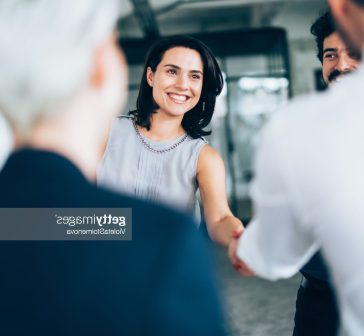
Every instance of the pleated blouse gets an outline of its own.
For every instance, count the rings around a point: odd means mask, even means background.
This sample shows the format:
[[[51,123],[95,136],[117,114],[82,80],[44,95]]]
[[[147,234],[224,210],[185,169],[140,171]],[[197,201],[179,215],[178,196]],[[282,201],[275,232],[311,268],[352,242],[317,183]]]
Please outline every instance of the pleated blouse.
[[[99,185],[140,198],[174,207],[189,213],[195,217],[197,223],[200,223],[200,208],[196,194],[198,187],[196,176],[197,163],[200,151],[207,142],[203,139],[194,139],[188,135],[183,141],[184,135],[171,141],[154,141],[143,136],[135,130],[132,116],[120,116],[114,121],[104,155],[98,169],[97,179]],[[170,148],[176,145],[172,150],[159,153],[152,151],[148,146],[158,151],[162,151]]]

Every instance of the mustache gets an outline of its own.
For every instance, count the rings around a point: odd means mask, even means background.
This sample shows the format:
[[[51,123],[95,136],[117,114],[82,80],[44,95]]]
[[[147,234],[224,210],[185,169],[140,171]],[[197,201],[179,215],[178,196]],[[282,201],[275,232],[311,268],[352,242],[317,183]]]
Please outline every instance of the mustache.
[[[332,71],[328,77],[329,82],[335,81],[334,80],[338,77],[344,75],[346,75],[352,72],[351,70],[349,71],[343,71],[335,70],[333,71]]]

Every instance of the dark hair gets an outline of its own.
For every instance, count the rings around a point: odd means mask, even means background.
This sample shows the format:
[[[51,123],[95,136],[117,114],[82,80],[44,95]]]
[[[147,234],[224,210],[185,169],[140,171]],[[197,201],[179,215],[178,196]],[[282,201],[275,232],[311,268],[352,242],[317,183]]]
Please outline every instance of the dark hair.
[[[221,71],[217,62],[213,54],[207,46],[197,39],[187,36],[174,36],[161,39],[151,46],[147,54],[136,105],[137,109],[128,113],[134,116],[136,123],[140,126],[150,129],[150,116],[159,108],[153,98],[152,90],[147,81],[147,68],[150,67],[153,72],[155,72],[166,51],[175,47],[185,47],[196,51],[200,54],[203,65],[203,80],[201,96],[199,101],[194,108],[184,114],[182,125],[187,134],[194,138],[198,138],[212,133],[203,129],[210,123],[214,112],[216,97],[221,93],[223,86],[223,79]]]
[[[353,2],[357,3],[359,5],[364,6],[364,0],[353,0]]]
[[[323,63],[323,48],[324,40],[330,35],[336,31],[336,29],[334,21],[332,16],[329,10],[326,10],[325,12],[318,17],[311,27],[311,32],[315,37],[316,42],[317,46],[317,56],[321,63]]]

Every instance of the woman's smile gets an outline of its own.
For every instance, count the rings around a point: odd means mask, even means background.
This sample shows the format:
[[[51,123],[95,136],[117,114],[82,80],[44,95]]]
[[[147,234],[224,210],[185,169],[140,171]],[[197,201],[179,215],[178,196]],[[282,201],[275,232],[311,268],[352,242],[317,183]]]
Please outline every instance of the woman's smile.
[[[167,95],[170,99],[171,100],[175,103],[180,104],[184,104],[190,97],[188,95],[173,93],[167,93]]]

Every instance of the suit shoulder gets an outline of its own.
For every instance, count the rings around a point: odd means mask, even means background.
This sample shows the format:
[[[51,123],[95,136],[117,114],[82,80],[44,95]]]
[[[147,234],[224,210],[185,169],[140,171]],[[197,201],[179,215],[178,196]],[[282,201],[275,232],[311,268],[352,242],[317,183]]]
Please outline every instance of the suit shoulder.
[[[195,230],[195,225],[189,216],[179,211],[160,204],[158,204],[143,200],[134,198],[127,195],[117,193],[101,188],[97,188],[96,193],[98,200],[106,207],[117,207],[132,208],[133,216],[133,220],[141,221],[142,220],[146,220],[154,225],[161,226],[178,227],[181,225],[194,228]]]

